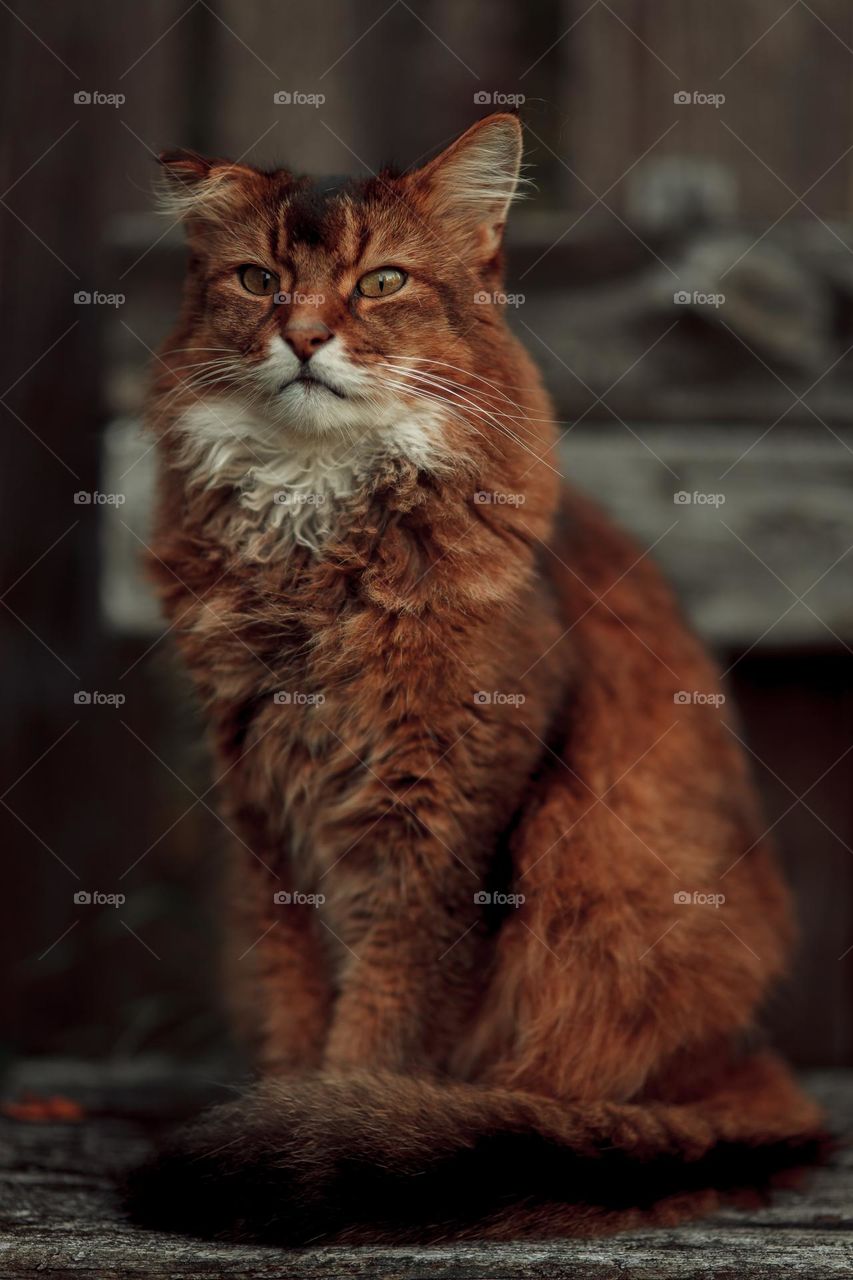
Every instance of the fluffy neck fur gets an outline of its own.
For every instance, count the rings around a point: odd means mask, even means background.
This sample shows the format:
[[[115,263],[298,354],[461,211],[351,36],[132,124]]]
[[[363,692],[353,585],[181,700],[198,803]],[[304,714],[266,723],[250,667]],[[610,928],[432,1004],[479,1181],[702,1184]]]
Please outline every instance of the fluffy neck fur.
[[[233,491],[236,523],[257,536],[251,542],[256,555],[264,547],[263,559],[295,543],[318,553],[335,528],[343,503],[364,486],[373,472],[384,460],[401,459],[430,474],[447,473],[451,464],[442,447],[440,415],[431,410],[386,424],[381,419],[377,428],[367,434],[356,423],[352,434],[337,433],[316,437],[287,435],[283,448],[282,427],[232,399],[211,397],[191,405],[174,424],[179,439],[178,458],[187,469],[189,485],[202,488],[229,486]],[[283,536],[271,543],[264,535],[274,530]]]

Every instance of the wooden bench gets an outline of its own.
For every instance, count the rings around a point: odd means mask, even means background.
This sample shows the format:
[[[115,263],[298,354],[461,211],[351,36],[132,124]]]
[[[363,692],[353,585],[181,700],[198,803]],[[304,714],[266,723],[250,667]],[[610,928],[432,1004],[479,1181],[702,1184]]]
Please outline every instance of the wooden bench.
[[[40,1096],[59,1094],[81,1102],[85,1115],[79,1122],[26,1122],[5,1117],[0,1124],[0,1277],[151,1278],[224,1277],[329,1280],[359,1277],[379,1280],[506,1280],[540,1276],[550,1280],[686,1280],[693,1277],[746,1280],[756,1277],[853,1277],[853,1153],[841,1147],[830,1166],[814,1172],[804,1190],[779,1192],[768,1207],[748,1212],[727,1210],[695,1224],[588,1241],[383,1248],[315,1248],[293,1251],[215,1243],[142,1231],[123,1220],[114,1190],[113,1171],[138,1161],[147,1149],[151,1127],[179,1117],[206,1099],[226,1096],[217,1066],[181,1071],[153,1059],[95,1065],[68,1061],[38,1060],[18,1066],[7,1083],[6,1097],[19,1097],[27,1089]],[[853,1072],[812,1072],[808,1084],[827,1107],[834,1132],[853,1134]]]

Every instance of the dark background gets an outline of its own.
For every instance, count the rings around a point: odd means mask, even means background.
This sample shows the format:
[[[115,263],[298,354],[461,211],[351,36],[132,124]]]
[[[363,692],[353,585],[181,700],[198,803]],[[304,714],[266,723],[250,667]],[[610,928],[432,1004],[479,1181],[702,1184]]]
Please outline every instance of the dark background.
[[[799,900],[803,937],[796,972],[771,1009],[778,1038],[800,1063],[853,1063],[853,858],[851,680],[853,541],[853,7],[843,0],[625,0],[297,2],[14,0],[0,7],[2,75],[2,473],[2,850],[0,1034],[5,1052],[116,1056],[159,1049],[190,1057],[217,1051],[224,1036],[217,993],[214,901],[222,847],[201,733],[180,672],[133,566],[144,536],[149,461],[135,433],[147,362],[173,321],[184,263],[180,233],[150,212],[155,152],[176,144],[320,173],[367,172],[387,161],[412,164],[491,109],[476,94],[519,94],[536,197],[517,210],[509,234],[508,290],[525,296],[510,318],[545,370],[563,422],[565,472],[592,487],[672,575],[688,610],[728,673],[726,717],[749,746],[771,825]],[[74,903],[78,891],[125,894],[122,906]],[[724,505],[677,504],[677,491],[722,494]],[[321,106],[274,103],[280,91],[325,95]],[[74,503],[78,492],[121,494],[122,506]],[[122,696],[124,704],[74,703],[78,691]],[[124,296],[120,304],[74,302],[79,291]],[[74,100],[94,93],[125,96],[121,105]]]

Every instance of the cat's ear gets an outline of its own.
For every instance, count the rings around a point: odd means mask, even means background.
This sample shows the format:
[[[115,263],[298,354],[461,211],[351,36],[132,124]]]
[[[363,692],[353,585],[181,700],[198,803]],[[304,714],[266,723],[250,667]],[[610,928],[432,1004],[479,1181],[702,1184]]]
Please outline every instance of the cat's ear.
[[[176,219],[204,222],[221,222],[226,220],[237,204],[248,183],[256,176],[256,171],[248,166],[219,159],[208,158],[190,150],[175,150],[162,153],[159,158],[162,174],[158,192],[158,203],[163,212]]]
[[[485,118],[474,125],[446,149],[423,167],[406,177],[412,189],[434,218],[440,219],[450,236],[462,237],[473,246],[484,262],[490,261],[499,249],[510,203],[518,193],[522,152],[522,129],[515,115],[500,113]]]

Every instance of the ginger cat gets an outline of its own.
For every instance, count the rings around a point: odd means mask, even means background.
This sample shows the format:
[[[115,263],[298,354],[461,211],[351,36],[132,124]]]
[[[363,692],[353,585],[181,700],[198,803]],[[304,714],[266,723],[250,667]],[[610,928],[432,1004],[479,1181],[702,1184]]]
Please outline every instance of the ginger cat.
[[[559,475],[552,407],[532,360],[507,327],[500,301],[503,226],[518,183],[522,130],[511,114],[484,118],[430,163],[412,172],[331,184],[175,151],[162,157],[171,203],[185,221],[191,254],[181,321],[159,358],[148,410],[161,461],[153,566],[166,613],[208,713],[241,904],[238,1015],[251,1030],[261,1082],[185,1130],[132,1184],[137,1213],[164,1225],[274,1240],[424,1240],[590,1233],[646,1222],[673,1222],[808,1156],[819,1135],[819,1115],[778,1060],[755,1044],[755,1009],[783,967],[791,933],[787,897],[772,864],[743,759],[717,708],[674,700],[678,690],[716,691],[718,678],[649,559]]]

